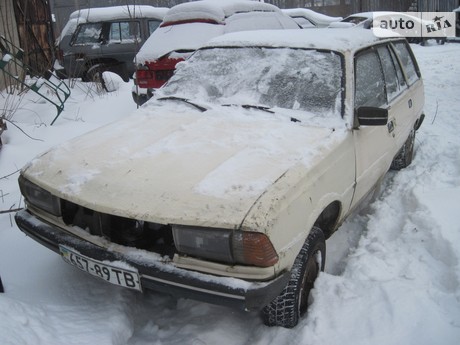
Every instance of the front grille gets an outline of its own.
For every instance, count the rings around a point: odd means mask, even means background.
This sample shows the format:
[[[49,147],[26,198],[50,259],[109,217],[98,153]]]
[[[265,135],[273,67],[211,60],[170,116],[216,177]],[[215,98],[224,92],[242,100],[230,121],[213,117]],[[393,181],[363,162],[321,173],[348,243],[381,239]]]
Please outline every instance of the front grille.
[[[61,200],[61,210],[64,223],[69,226],[76,226],[88,232],[93,235],[102,237],[112,242],[122,245],[151,251],[159,254],[163,256],[168,255],[171,259],[176,252],[172,234],[171,226],[167,225],[148,222],[101,213],[78,205],[65,200]]]

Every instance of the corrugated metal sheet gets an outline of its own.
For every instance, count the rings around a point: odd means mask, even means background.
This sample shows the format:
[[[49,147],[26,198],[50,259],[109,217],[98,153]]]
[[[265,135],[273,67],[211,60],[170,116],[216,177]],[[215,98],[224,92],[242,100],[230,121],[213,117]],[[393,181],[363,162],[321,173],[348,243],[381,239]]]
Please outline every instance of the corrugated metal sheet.
[[[357,12],[374,11],[382,11],[380,10],[389,11],[399,11],[404,12],[408,11],[413,1],[414,0],[361,0],[359,1],[353,1],[352,4],[351,9],[353,13]]]
[[[417,0],[418,11],[423,12],[433,12],[437,11],[444,12],[449,12],[456,8],[460,6],[460,1],[458,0]]]
[[[34,72],[41,74],[52,67],[54,60],[54,35],[49,0],[14,0],[14,7],[15,16],[18,27],[20,46],[25,52],[25,57],[24,61],[27,65],[31,66]]]
[[[0,0],[0,35],[5,37],[16,45],[19,45],[19,40],[17,27],[16,22],[14,15],[13,0]],[[0,71],[0,90],[4,89],[9,85],[16,84],[7,74]],[[17,73],[19,72],[16,70],[10,72]],[[10,66],[5,68],[11,68]]]

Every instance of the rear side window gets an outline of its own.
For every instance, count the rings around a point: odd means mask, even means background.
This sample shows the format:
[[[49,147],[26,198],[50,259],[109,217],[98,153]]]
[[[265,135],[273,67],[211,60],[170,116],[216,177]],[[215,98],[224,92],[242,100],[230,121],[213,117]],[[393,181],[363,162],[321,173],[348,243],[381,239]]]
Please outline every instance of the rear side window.
[[[407,88],[407,86],[405,78],[400,65],[396,56],[393,50],[394,49],[389,49],[394,65],[394,66],[396,70],[398,81],[400,85],[401,90],[403,90]]]
[[[382,66],[385,82],[388,102],[391,102],[395,98],[406,88],[407,88],[404,77],[398,62],[394,54],[388,46],[380,46],[377,50],[379,55]]]
[[[355,61],[355,107],[368,106],[381,107],[387,103],[385,91],[385,83],[379,57],[375,50],[368,50],[358,55]]]
[[[408,81],[409,86],[419,79],[419,75],[417,71],[416,64],[413,59],[413,57],[409,50],[408,45],[404,42],[398,42],[394,44],[395,50],[401,62],[403,68],[406,74]]]
[[[112,43],[132,43],[140,40],[140,27],[139,22],[113,22],[110,27],[109,42]]]
[[[158,28],[161,23],[161,21],[155,20],[149,20],[148,24],[149,26],[149,35],[150,35]]]

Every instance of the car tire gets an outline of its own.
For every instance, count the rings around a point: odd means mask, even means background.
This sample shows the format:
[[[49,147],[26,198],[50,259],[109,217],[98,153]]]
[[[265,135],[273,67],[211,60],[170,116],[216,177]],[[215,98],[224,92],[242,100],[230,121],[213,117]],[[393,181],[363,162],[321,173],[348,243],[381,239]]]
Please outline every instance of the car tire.
[[[400,170],[410,165],[413,159],[414,154],[415,136],[416,131],[412,129],[406,141],[396,156],[393,160],[391,164],[390,169],[395,170]]]
[[[103,80],[102,73],[107,70],[109,69],[103,64],[96,64],[89,68],[86,73],[86,79],[87,81],[96,83],[101,85],[103,89],[107,91],[104,79]]]
[[[141,106],[149,100],[149,99],[148,95],[142,94],[137,94],[134,92],[132,92],[132,96],[135,103],[139,106]]]
[[[264,324],[268,326],[279,326],[287,328],[292,328],[297,325],[301,316],[305,315],[310,302],[310,292],[320,271],[324,271],[326,248],[325,237],[323,231],[318,227],[314,226],[307,238],[291,269],[291,276],[287,285],[278,297],[277,297],[267,306],[262,309],[262,316]]]

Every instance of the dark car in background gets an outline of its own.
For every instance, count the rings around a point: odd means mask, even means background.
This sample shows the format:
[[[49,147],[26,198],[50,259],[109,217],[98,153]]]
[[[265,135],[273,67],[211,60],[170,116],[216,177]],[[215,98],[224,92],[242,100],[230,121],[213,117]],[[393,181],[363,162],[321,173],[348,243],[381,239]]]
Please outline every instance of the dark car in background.
[[[83,9],[73,12],[57,41],[58,57],[60,75],[68,77],[81,78],[85,81],[98,80],[101,72],[110,71],[118,74],[126,81],[131,77],[135,69],[133,59],[143,44],[158,27],[168,9],[149,6],[133,6],[119,6],[100,8]]]

